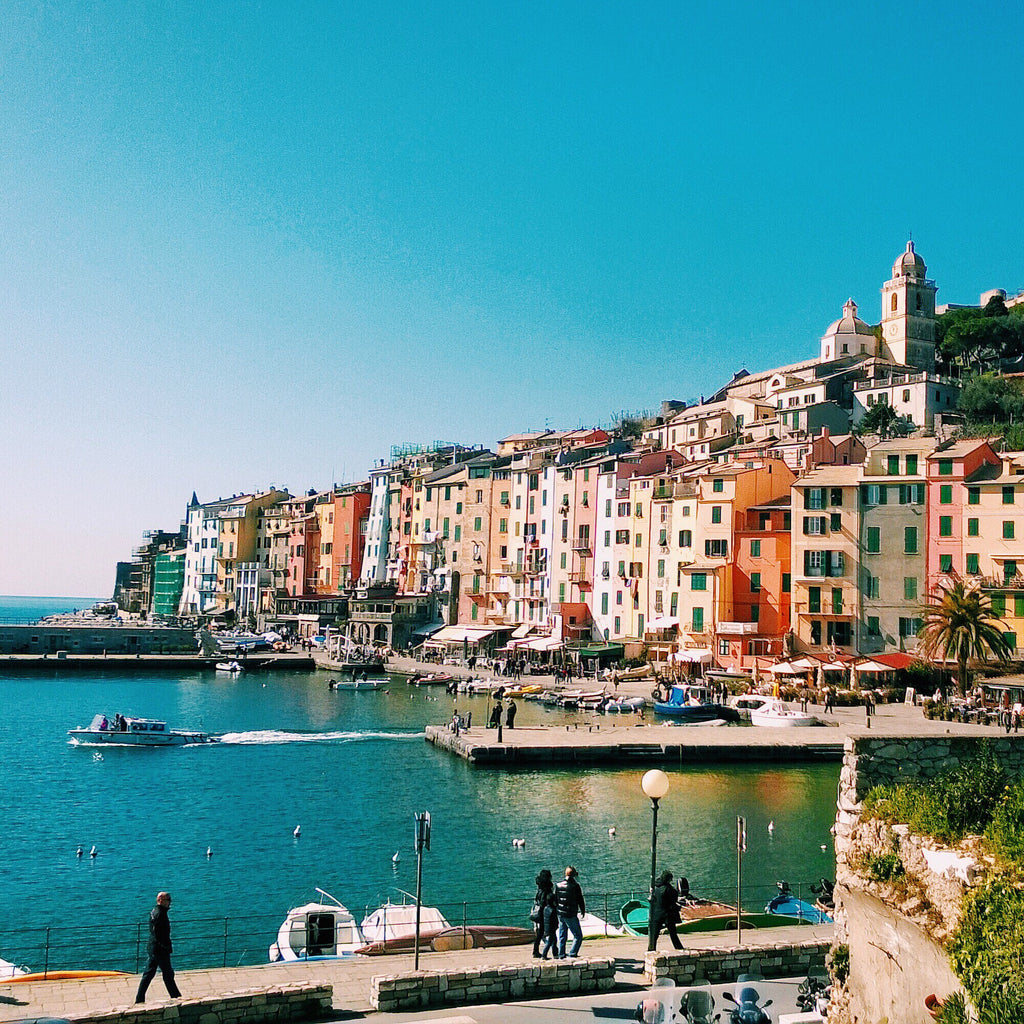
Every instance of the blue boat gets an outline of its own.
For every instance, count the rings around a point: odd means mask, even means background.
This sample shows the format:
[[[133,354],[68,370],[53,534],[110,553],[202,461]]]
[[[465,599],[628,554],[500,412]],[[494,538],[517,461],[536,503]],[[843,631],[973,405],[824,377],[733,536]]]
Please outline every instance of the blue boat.
[[[814,924],[832,923],[833,919],[829,914],[812,904],[798,898],[790,892],[783,891],[766,905],[764,913],[790,917]]]
[[[697,723],[719,720],[727,721],[736,716],[733,709],[727,709],[713,700],[709,688],[703,685],[684,684],[672,686],[668,700],[654,702],[654,713],[672,717],[684,722]]]

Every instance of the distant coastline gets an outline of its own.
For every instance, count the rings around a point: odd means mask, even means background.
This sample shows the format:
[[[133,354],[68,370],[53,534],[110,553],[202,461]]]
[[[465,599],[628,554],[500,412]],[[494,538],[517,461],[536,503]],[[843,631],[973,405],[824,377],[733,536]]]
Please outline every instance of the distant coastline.
[[[50,615],[91,607],[103,599],[90,597],[31,596],[17,595],[0,595],[0,622],[11,623],[31,623]]]

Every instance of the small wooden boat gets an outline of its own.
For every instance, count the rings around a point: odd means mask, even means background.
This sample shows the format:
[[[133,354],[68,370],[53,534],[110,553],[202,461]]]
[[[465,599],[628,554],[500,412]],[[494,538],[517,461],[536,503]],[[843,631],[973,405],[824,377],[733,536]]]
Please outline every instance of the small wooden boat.
[[[0,984],[29,983],[39,981],[84,980],[96,978],[106,978],[127,976],[127,972],[94,970],[53,970],[47,971],[26,973],[0,980]]]
[[[676,926],[678,932],[692,933],[697,932],[735,930],[737,926],[737,914],[736,907],[718,901],[689,897],[679,903],[680,919]],[[648,935],[650,905],[647,899],[633,899],[626,902],[620,910],[620,921],[629,935],[642,936]],[[812,923],[805,920],[801,922],[793,918],[785,918],[779,915],[746,912],[742,913],[742,928],[778,927],[798,923]]]
[[[446,685],[453,681],[453,676],[448,673],[431,673],[427,674],[417,674],[410,677],[408,681],[410,685],[419,686]]]
[[[452,926],[438,930],[422,931],[420,935],[420,948],[424,950],[444,951],[532,944],[535,934],[533,929],[510,926],[482,925]],[[381,955],[413,951],[415,944],[414,934],[371,943],[355,951],[362,955]]]

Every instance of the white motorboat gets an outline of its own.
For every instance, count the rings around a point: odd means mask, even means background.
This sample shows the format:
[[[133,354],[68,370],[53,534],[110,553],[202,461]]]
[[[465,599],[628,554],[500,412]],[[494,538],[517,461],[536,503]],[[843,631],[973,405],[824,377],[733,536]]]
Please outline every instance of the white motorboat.
[[[0,958],[0,981],[10,980],[27,974],[28,970],[13,963]]]
[[[331,678],[327,687],[332,690],[377,690],[386,688],[391,684],[387,676],[369,678],[347,677],[342,677]]]
[[[111,721],[103,714],[96,714],[88,727],[69,730],[70,741],[76,745],[93,746],[115,745],[126,746],[157,746],[161,747],[216,742],[216,738],[206,733],[168,729],[166,722],[153,719],[115,716]]]
[[[750,712],[751,723],[758,726],[773,727],[788,727],[817,726],[821,724],[820,720],[813,714],[802,712],[792,708],[784,702],[776,698],[770,698],[763,706]]]
[[[774,699],[766,695],[750,693],[746,694],[730,696],[726,703],[728,707],[735,709],[741,720],[750,721],[752,712],[763,708]]]
[[[216,671],[226,673],[239,673],[243,671],[243,666],[236,660],[230,660],[232,661],[219,662],[215,665]]]
[[[279,929],[276,941],[269,948],[270,963],[315,959],[338,959],[354,955],[357,950],[366,944],[360,927],[348,909],[322,889],[316,888],[317,893],[324,899],[332,902],[313,902],[291,909]]]

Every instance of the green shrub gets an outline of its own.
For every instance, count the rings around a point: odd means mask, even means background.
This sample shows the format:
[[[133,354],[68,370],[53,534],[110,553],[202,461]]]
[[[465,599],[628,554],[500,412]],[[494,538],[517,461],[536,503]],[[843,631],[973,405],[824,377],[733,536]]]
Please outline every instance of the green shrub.
[[[1013,864],[1024,867],[1024,780],[1019,779],[1012,785],[1007,787],[994,812],[985,834],[993,852],[1000,858]]]
[[[849,975],[850,963],[850,952],[848,944],[837,944],[832,946],[826,957],[826,965],[832,978],[841,985],[845,983]]]
[[[889,883],[894,882],[904,877],[905,869],[901,859],[897,853],[884,854],[868,856],[864,862],[864,868],[869,877],[878,882]]]
[[[1011,1021],[1024,1021],[1024,891],[1003,878],[997,878],[965,895],[960,923],[947,948],[952,966],[979,1012],[979,1024],[1004,1024]]]
[[[943,1002],[937,1018],[939,1024],[971,1024],[967,1011],[963,993],[957,992],[948,996]]]

